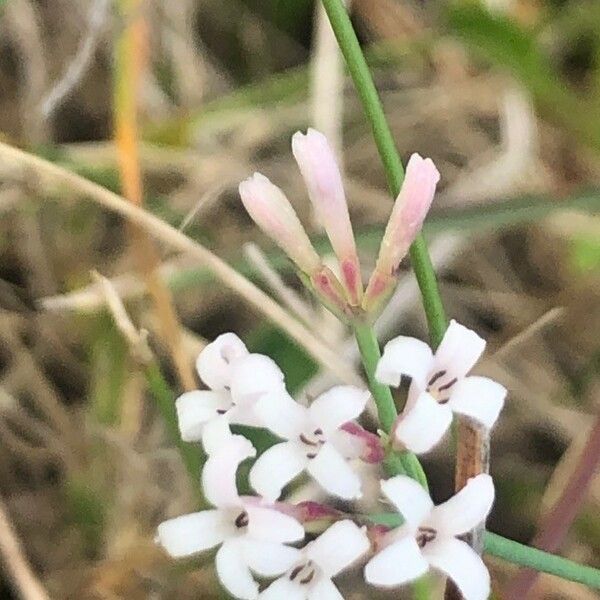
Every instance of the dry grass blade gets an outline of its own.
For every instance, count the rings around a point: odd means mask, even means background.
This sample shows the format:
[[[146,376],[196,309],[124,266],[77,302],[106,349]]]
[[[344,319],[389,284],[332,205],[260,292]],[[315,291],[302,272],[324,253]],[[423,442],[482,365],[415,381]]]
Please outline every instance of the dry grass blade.
[[[24,600],[50,600],[50,598],[33,572],[25,556],[17,535],[12,526],[3,503],[0,500],[0,553],[8,571],[11,576],[15,586],[18,590]]]
[[[133,205],[114,193],[84,178],[45,160],[6,144],[0,143],[0,159],[13,175],[20,173],[23,180],[29,177],[44,184],[65,186],[72,191],[85,195],[102,207],[121,215],[142,228],[155,238],[173,247],[194,257],[211,271],[223,284],[238,294],[280,328],[308,352],[319,363],[343,382],[360,385],[362,381],[355,371],[330,348],[317,338],[313,333],[291,316],[276,302],[225,262],[205,247],[189,238],[157,217],[139,207]]]

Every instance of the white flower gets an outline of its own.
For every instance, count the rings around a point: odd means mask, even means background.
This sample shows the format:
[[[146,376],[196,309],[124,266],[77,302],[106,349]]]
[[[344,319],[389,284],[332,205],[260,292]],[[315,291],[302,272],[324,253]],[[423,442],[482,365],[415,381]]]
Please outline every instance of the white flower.
[[[427,344],[415,338],[400,336],[387,343],[377,368],[376,377],[379,381],[388,385],[399,386],[402,375],[410,376],[412,380],[406,407],[394,426],[394,438],[408,449],[416,453],[426,452],[439,442],[450,426],[453,412],[470,417],[490,429],[494,425],[503,406],[507,390],[498,383],[486,377],[466,376],[484,351],[485,341],[473,331],[459,324],[452,320],[435,355]]]
[[[179,426],[182,439],[189,442],[202,440],[205,450],[209,454],[221,446],[225,437],[230,437],[229,423],[241,424],[255,426],[259,425],[253,409],[255,403],[265,392],[284,388],[283,373],[269,357],[258,354],[249,354],[243,342],[234,333],[226,333],[219,336],[202,351],[197,360],[196,367],[201,379],[210,389],[187,392],[180,396],[176,402]]]
[[[250,483],[259,494],[269,500],[274,501],[279,497],[284,486],[305,470],[329,493],[345,499],[355,499],[361,496],[361,481],[345,459],[360,457],[362,445],[357,437],[341,429],[344,424],[357,418],[363,411],[369,396],[368,392],[352,386],[337,386],[316,398],[308,408],[296,403],[286,392],[266,394],[255,406],[255,411],[265,426],[286,441],[273,446],[260,456],[250,472]]]
[[[281,577],[275,581],[259,596],[260,600],[344,600],[331,578],[349,567],[369,550],[370,543],[365,532],[350,520],[344,520],[334,524],[321,535],[298,552],[298,556],[293,566]]]
[[[383,549],[372,558],[365,567],[365,578],[371,584],[388,587],[400,585],[412,581],[426,573],[430,567],[440,570],[454,581],[465,600],[486,600],[490,592],[490,579],[488,570],[480,557],[467,544],[456,537],[468,532],[486,519],[494,500],[494,489],[491,477],[484,473],[470,480],[464,488],[446,502],[438,506],[434,506],[427,492],[415,481],[405,476],[397,476],[381,483],[382,491],[404,518],[405,522],[401,527],[386,534]]]
[[[221,583],[233,595],[240,599],[253,600],[258,597],[258,585],[252,575],[252,571],[265,578],[277,576],[289,569],[297,559],[298,551],[283,544],[300,541],[305,537],[302,525],[292,517],[260,504],[260,499],[251,497],[241,498],[238,494],[235,481],[236,470],[242,461],[255,455],[255,450],[249,441],[240,436],[233,436],[229,444],[212,454],[206,462],[202,476],[203,488],[206,499],[217,508],[182,516],[161,523],[158,528],[157,540],[172,557],[183,557],[221,545],[216,555],[216,570]]]

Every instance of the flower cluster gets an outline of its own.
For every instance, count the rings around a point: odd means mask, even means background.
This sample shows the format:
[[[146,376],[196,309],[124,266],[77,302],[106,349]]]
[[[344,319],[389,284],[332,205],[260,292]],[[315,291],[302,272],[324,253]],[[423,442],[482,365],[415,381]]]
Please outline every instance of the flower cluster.
[[[226,590],[239,599],[339,600],[342,596],[331,579],[362,560],[367,583],[388,588],[409,583],[433,568],[453,579],[465,600],[486,600],[490,590],[490,576],[480,556],[459,537],[485,522],[494,500],[494,487],[490,475],[481,474],[471,479],[456,495],[437,507],[420,483],[402,474],[380,482],[382,493],[398,514],[390,528],[390,516],[347,513],[313,500],[293,505],[282,500],[284,488],[304,472],[328,495],[352,502],[362,497],[362,483],[355,466],[357,460],[380,464],[389,453],[410,451],[418,454],[430,451],[445,435],[455,412],[491,429],[503,406],[506,390],[492,379],[468,374],[485,349],[485,341],[471,330],[453,321],[435,353],[422,341],[401,335],[387,344],[373,376],[383,385],[399,386],[403,375],[412,378],[407,402],[387,437],[367,432],[357,421],[371,398],[369,392],[353,386],[336,386],[306,405],[296,402],[288,393],[282,372],[268,356],[251,353],[235,334],[226,333],[207,346],[196,361],[199,376],[208,389],[184,393],[176,403],[182,439],[202,442],[207,458],[201,475],[205,497],[215,508],[162,522],[158,529],[158,541],[174,557],[186,556],[219,546],[215,560],[218,577]],[[432,161],[414,154],[408,162],[405,180],[387,226],[374,270],[365,290],[340,173],[332,151],[323,135],[313,130],[293,135],[292,148],[317,214],[325,228],[339,264],[337,275],[323,264],[284,193],[259,173],[240,184],[240,195],[249,214],[298,266],[304,280],[336,315],[346,320],[374,318],[393,289],[399,265],[417,235],[433,199],[439,174]],[[264,427],[280,439],[258,457],[252,444],[231,426]],[[247,478],[256,495],[240,495],[236,483],[237,468],[248,459],[254,460]],[[305,543],[305,524],[312,521],[330,525],[319,536]],[[254,576],[272,580],[262,591]]]
[[[292,150],[307,187],[309,196],[319,220],[324,227],[338,261],[339,273],[335,274],[324,264],[312,245],[292,206],[282,191],[259,172],[240,184],[239,190],[242,201],[248,213],[261,229],[275,241],[295,264],[323,303],[339,316],[348,319],[364,313],[373,315],[382,307],[394,288],[399,265],[419,231],[431,204],[440,175],[431,159],[413,154],[408,161],[404,183],[396,201],[382,241],[375,267],[365,291],[362,284],[360,265],[340,172],[333,151],[324,135],[310,128],[305,135],[298,131],[292,138]]]
[[[238,337],[228,332],[207,346],[197,360],[198,373],[209,390],[185,393],[176,401],[182,437],[188,441],[201,441],[208,456],[201,475],[205,497],[215,508],[167,520],[158,526],[158,541],[173,557],[183,557],[219,546],[215,559],[217,574],[224,587],[238,599],[304,598],[314,600],[342,598],[331,578],[363,559],[366,563],[364,570],[366,582],[380,586],[398,586],[416,579],[432,567],[453,578],[466,600],[485,600],[489,591],[489,574],[480,557],[458,537],[484,521],[492,505],[495,491],[489,475],[479,475],[446,503],[434,507],[428,493],[415,481],[401,474],[381,482],[382,492],[403,519],[403,525],[389,530],[363,515],[353,515],[316,502],[291,505],[280,500],[283,488],[305,470],[329,495],[352,501],[361,497],[361,481],[353,466],[356,459],[379,463],[385,456],[379,437],[363,429],[356,421],[369,401],[369,393],[353,386],[336,386],[317,398],[307,407],[294,401],[287,392],[283,375],[275,363],[264,355],[250,353]],[[409,338],[398,338],[388,345],[376,371],[381,381],[398,383],[403,373],[413,376],[413,407],[400,417],[394,431],[403,445],[413,440],[402,433],[402,423],[410,419],[419,421],[423,394],[440,399],[439,385],[421,390],[421,382],[430,383],[432,370],[446,368],[457,386],[472,378],[464,376],[477,357],[473,350],[465,360],[464,336],[472,332],[457,324],[450,326],[448,339],[434,356]],[[230,429],[235,423],[266,428],[282,439],[258,457],[250,441]],[[255,458],[248,481],[258,495],[240,496],[235,479],[240,463]],[[298,548],[305,539],[304,524],[312,520],[331,524],[319,537]],[[481,413],[463,407],[471,405],[453,390],[451,409],[477,417]],[[275,579],[261,592],[255,577]],[[423,432],[430,443],[433,438],[424,423]],[[422,353],[406,350],[411,344]]]

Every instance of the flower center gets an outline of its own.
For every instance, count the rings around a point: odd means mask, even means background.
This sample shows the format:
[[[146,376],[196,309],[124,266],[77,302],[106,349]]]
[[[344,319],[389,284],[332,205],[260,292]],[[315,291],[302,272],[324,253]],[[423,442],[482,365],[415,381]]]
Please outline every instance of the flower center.
[[[249,522],[249,517],[246,511],[242,511],[235,519],[234,522],[235,526],[239,529],[242,529],[248,526]]]
[[[310,459],[315,458],[320,448],[325,442],[325,439],[322,428],[318,428],[313,431],[308,433],[303,433],[299,435],[299,438],[306,448],[307,453],[306,456]]]
[[[423,548],[426,544],[436,539],[437,534],[436,530],[430,527],[419,527],[417,532],[416,539],[419,548]]]
[[[440,370],[433,374],[429,380],[426,389],[426,391],[434,397],[440,405],[449,402],[451,388],[456,384],[458,380],[456,377],[452,378],[448,378],[446,370]]]
[[[308,561],[307,563],[299,565],[290,571],[289,577],[290,581],[294,581],[302,585],[306,585],[310,583],[315,578],[316,572],[316,568],[312,561]]]

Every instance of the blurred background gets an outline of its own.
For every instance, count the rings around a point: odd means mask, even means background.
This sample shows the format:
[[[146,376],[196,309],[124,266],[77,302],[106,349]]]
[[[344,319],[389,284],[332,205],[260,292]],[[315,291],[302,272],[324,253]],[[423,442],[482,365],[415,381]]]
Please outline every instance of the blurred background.
[[[197,240],[273,297],[307,333],[306,344],[299,343],[194,257],[151,239],[96,203],[76,185],[47,183],[40,172],[0,163],[0,598],[117,599],[223,598],[208,557],[174,563],[152,542],[158,522],[197,508],[199,495],[156,405],[146,357],[137,356],[106,308],[106,287],[93,280],[92,269],[109,278],[137,328],[147,330],[150,347],[170,388],[160,387],[167,402],[197,384],[192,363],[205,343],[224,331],[236,331],[252,350],[270,354],[284,369],[290,389],[304,399],[337,382],[362,377],[350,333],[310,299],[290,265],[248,219],[237,194],[237,182],[258,169],[284,189],[324,254],[330,252],[314,219],[288,144],[293,132],[313,125],[328,134],[343,159],[346,189],[366,277],[370,271],[392,202],[371,135],[323,14],[311,0],[5,0],[0,3],[0,138],[121,194]],[[489,351],[478,369],[506,384],[511,394],[492,441],[492,469],[498,489],[489,529],[525,543],[544,530],[544,544],[568,557],[600,568],[600,477],[594,477],[600,453],[600,218],[600,4],[595,0],[500,0],[453,2],[441,0],[352,0],[352,16],[404,160],[414,151],[433,158],[443,178],[425,231],[449,315],[486,336]],[[400,332],[428,339],[418,292],[407,263],[397,294],[376,327],[382,343]],[[438,502],[450,496],[453,483],[453,457],[446,445],[425,459]],[[542,575],[526,597],[584,599],[599,597],[582,586]],[[489,558],[497,597],[521,598],[514,566]],[[340,579],[347,598],[379,597],[356,584],[356,572]],[[315,359],[314,347],[336,352],[337,364]],[[365,502],[375,499],[376,473],[367,472],[374,489]],[[380,597],[410,597],[409,589]],[[29,577],[27,561],[44,590]]]

